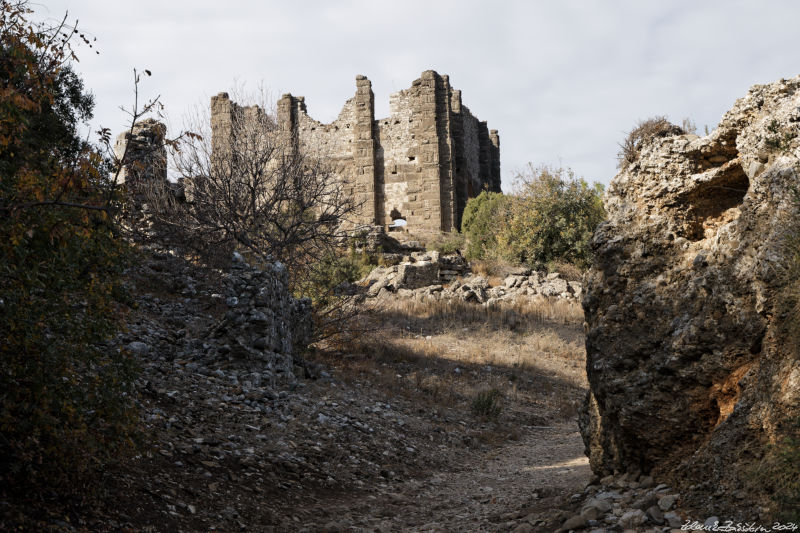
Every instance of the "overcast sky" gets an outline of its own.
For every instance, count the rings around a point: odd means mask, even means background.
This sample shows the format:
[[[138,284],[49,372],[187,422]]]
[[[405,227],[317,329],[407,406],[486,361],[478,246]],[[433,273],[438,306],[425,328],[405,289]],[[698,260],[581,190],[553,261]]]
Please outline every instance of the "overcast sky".
[[[503,187],[508,187],[514,172],[529,163],[566,165],[588,179],[608,183],[615,173],[618,143],[638,120],[662,113],[678,124],[686,116],[694,121],[701,133],[706,125],[713,129],[727,109],[753,85],[800,74],[800,0],[753,0],[524,1],[420,0],[295,1],[113,0],[48,0],[46,4],[33,4],[39,17],[58,19],[66,12],[93,38],[100,55],[81,47],[77,69],[96,98],[95,124],[110,128],[116,133],[124,129],[125,117],[117,109],[132,102],[132,68],[152,70],[141,89],[145,96],[160,95],[175,129],[188,109],[237,83],[255,89],[262,83],[277,97],[286,92],[305,96],[310,116],[323,122],[331,122],[355,91],[355,74],[364,74],[372,81],[378,119],[388,115],[389,93],[406,88],[427,68],[446,74],[472,112],[500,132]]]

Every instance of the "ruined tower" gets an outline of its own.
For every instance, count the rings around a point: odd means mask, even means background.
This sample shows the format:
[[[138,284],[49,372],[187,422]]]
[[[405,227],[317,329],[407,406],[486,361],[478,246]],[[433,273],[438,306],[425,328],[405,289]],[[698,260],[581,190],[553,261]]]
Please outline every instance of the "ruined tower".
[[[118,177],[119,183],[126,183],[130,189],[137,189],[146,183],[155,181],[166,182],[167,178],[167,152],[165,144],[166,127],[162,122],[149,118],[136,123],[130,131],[126,131],[118,135],[114,147],[114,151],[117,158],[124,161]]]
[[[322,124],[308,115],[304,98],[285,93],[277,105],[278,130],[288,136],[299,150],[307,150],[326,159],[360,205],[357,224],[389,226],[397,219],[404,219],[408,229],[415,232],[447,232],[460,228],[463,211],[468,199],[483,190],[500,192],[499,134],[473,116],[468,108],[462,104],[461,92],[452,88],[447,77],[428,70],[408,88],[391,95],[389,117],[376,120],[371,82],[363,75],[356,76],[356,95],[346,102],[337,119],[329,124]],[[212,98],[212,126],[214,151],[224,151],[225,139],[231,135],[229,114],[240,108],[224,92]]]

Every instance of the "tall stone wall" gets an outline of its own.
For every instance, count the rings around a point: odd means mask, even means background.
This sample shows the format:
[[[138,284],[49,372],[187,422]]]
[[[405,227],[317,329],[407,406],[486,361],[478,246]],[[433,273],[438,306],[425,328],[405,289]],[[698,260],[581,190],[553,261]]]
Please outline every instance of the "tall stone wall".
[[[500,191],[499,140],[496,129],[487,134],[486,122],[481,123],[461,101],[461,91],[453,90],[450,99],[452,130],[454,150],[454,178],[456,227],[460,227],[462,214],[468,199],[475,196],[484,188],[494,191]],[[486,149],[491,145],[497,148],[494,152]]]
[[[495,129],[489,132],[485,122],[479,122],[461,102],[461,93],[452,89],[448,76],[441,76],[433,71],[426,71],[411,87],[390,96],[390,117],[376,120],[371,82],[364,76],[356,76],[356,95],[346,102],[337,119],[329,124],[323,124],[308,116],[304,98],[285,93],[278,103],[277,116],[279,131],[291,138],[297,149],[316,154],[332,164],[333,171],[347,186],[348,192],[361,207],[354,223],[368,225],[390,225],[394,219],[403,218],[410,230],[426,232],[450,231],[459,228],[466,200],[484,189],[500,192],[499,138]],[[225,139],[231,136],[230,116],[238,107],[224,93],[212,99],[213,150],[224,150]]]
[[[384,210],[388,220],[395,218],[404,218],[409,228],[417,230],[450,231],[453,225],[445,225],[442,215],[443,210],[448,207],[447,198],[443,197],[440,181],[448,176],[442,176],[440,166],[440,151],[442,147],[440,141],[437,114],[441,90],[441,78],[432,71],[426,71],[411,87],[392,96],[389,119],[378,120],[383,157],[384,176],[386,176]]]

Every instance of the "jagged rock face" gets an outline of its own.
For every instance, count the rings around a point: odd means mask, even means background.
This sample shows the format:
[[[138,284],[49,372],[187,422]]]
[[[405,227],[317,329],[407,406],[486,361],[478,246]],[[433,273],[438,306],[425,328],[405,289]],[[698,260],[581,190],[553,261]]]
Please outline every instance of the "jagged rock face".
[[[593,243],[596,260],[586,279],[584,303],[587,325],[587,371],[591,389],[579,420],[593,471],[603,475],[619,471],[675,471],[694,479],[719,480],[730,486],[745,484],[735,465],[759,453],[758,448],[773,436],[781,421],[797,411],[800,394],[800,364],[782,345],[774,312],[785,264],[786,236],[797,225],[798,201],[793,191],[800,185],[800,77],[754,87],[726,113],[717,130],[707,136],[679,135],[654,139],[644,146],[638,159],[613,179],[604,200],[609,219],[597,229]]]

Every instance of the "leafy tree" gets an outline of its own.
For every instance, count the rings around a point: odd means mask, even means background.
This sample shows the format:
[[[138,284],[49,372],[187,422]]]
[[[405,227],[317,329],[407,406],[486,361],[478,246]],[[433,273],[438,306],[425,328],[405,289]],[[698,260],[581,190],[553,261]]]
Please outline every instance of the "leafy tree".
[[[79,127],[92,116],[93,100],[68,64],[75,55],[70,44],[79,31],[62,23],[54,28],[33,24],[26,1],[1,1],[0,6],[0,196],[0,410],[0,487],[4,494],[16,487],[32,497],[32,491],[63,489],[77,484],[81,476],[127,443],[134,419],[130,393],[132,364],[126,355],[103,345],[118,323],[119,274],[127,252],[115,233],[113,187],[109,178],[110,162],[79,135]]]
[[[582,178],[577,178],[569,168],[535,167],[529,165],[527,169],[517,175],[517,194],[512,206],[510,224],[506,226],[498,238],[500,245],[509,260],[532,265],[543,265],[554,261],[567,262],[583,268],[589,265],[591,258],[589,243],[596,227],[606,217],[602,203],[603,186],[599,183],[589,184]]]

